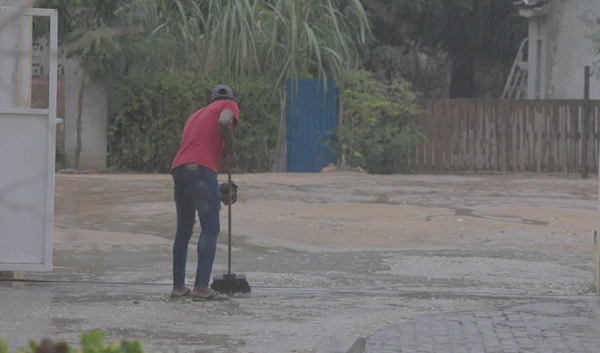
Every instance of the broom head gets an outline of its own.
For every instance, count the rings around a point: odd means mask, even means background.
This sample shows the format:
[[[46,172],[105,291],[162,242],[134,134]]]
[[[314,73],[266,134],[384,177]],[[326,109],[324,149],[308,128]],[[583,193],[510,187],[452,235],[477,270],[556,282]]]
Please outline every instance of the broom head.
[[[223,275],[218,275],[214,276],[213,281],[211,285],[211,289],[216,291],[222,293],[230,295],[237,293],[251,293],[251,288],[247,280],[245,275],[241,274],[233,274],[229,275],[225,274]]]

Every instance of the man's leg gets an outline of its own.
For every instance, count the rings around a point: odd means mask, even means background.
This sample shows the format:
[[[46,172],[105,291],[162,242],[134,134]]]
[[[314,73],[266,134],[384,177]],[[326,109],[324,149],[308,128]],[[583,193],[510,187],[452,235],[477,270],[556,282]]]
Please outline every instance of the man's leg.
[[[189,241],[193,233],[193,229],[195,222],[195,211],[194,200],[188,193],[180,179],[174,176],[175,185],[174,192],[174,197],[177,215],[177,230],[173,248],[173,291],[172,296],[179,296],[188,294],[189,292],[185,285],[185,273]]]
[[[198,264],[195,284],[195,288],[208,288],[216,251],[217,240],[220,230],[220,206],[221,200],[216,179],[215,182],[216,188],[215,192],[211,192],[211,196],[204,200],[196,204],[200,220],[201,228],[201,233],[198,242],[197,250],[198,256]]]
[[[202,179],[196,179],[192,185],[188,185],[194,195],[195,205],[197,211],[200,219],[201,229],[197,250],[198,254],[198,264],[194,289],[191,295],[193,298],[218,300],[227,299],[227,295],[216,293],[209,288],[209,283],[216,251],[217,240],[220,230],[220,219],[221,197],[216,173],[202,167],[197,173],[197,175],[202,175]]]

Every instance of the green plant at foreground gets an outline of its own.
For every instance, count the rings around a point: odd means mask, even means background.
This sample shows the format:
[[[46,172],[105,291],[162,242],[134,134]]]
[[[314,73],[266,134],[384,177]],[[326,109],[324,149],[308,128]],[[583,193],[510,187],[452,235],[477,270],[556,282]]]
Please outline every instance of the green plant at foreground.
[[[9,348],[7,343],[1,337],[0,339],[0,353],[9,353]]]
[[[107,332],[96,330],[82,333],[80,339],[81,349],[75,349],[64,342],[53,342],[45,337],[39,344],[33,341],[29,341],[29,347],[18,349],[15,353],[144,353],[140,340],[126,340],[109,343],[103,343],[104,339],[108,336]],[[7,343],[0,338],[0,353],[9,353],[9,349]]]
[[[377,82],[368,71],[350,71],[345,77],[342,83],[343,122],[337,131],[337,146],[338,152],[342,152],[352,167],[360,166],[370,173],[385,174],[408,171],[410,157],[415,149],[419,139],[424,138],[416,122],[419,110],[409,82],[399,79],[386,83]]]

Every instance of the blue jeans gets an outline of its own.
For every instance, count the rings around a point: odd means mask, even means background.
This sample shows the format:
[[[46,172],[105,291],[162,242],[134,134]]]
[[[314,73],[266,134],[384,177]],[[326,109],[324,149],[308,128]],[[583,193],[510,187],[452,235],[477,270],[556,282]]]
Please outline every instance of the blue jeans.
[[[185,275],[188,247],[193,231],[197,211],[200,221],[201,231],[197,247],[198,260],[197,265],[195,283],[195,288],[204,288],[208,287],[216,251],[217,240],[220,230],[220,218],[221,198],[217,176],[215,172],[205,167],[192,164],[188,164],[176,168],[171,172],[174,183],[174,197],[177,215],[177,230],[173,248],[173,276],[174,288],[185,288]]]

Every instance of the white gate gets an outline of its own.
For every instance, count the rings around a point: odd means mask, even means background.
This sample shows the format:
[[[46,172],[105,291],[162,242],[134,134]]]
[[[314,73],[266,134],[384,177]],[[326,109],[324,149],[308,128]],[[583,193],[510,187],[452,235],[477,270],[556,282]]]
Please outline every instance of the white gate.
[[[28,9],[20,11],[20,15],[16,15],[15,8],[0,7],[0,92],[0,271],[52,271],[52,239],[53,231],[56,134],[57,84],[57,43],[58,31],[57,10],[49,9]],[[31,83],[31,39],[33,16],[44,16],[50,18],[49,109],[30,109]]]

